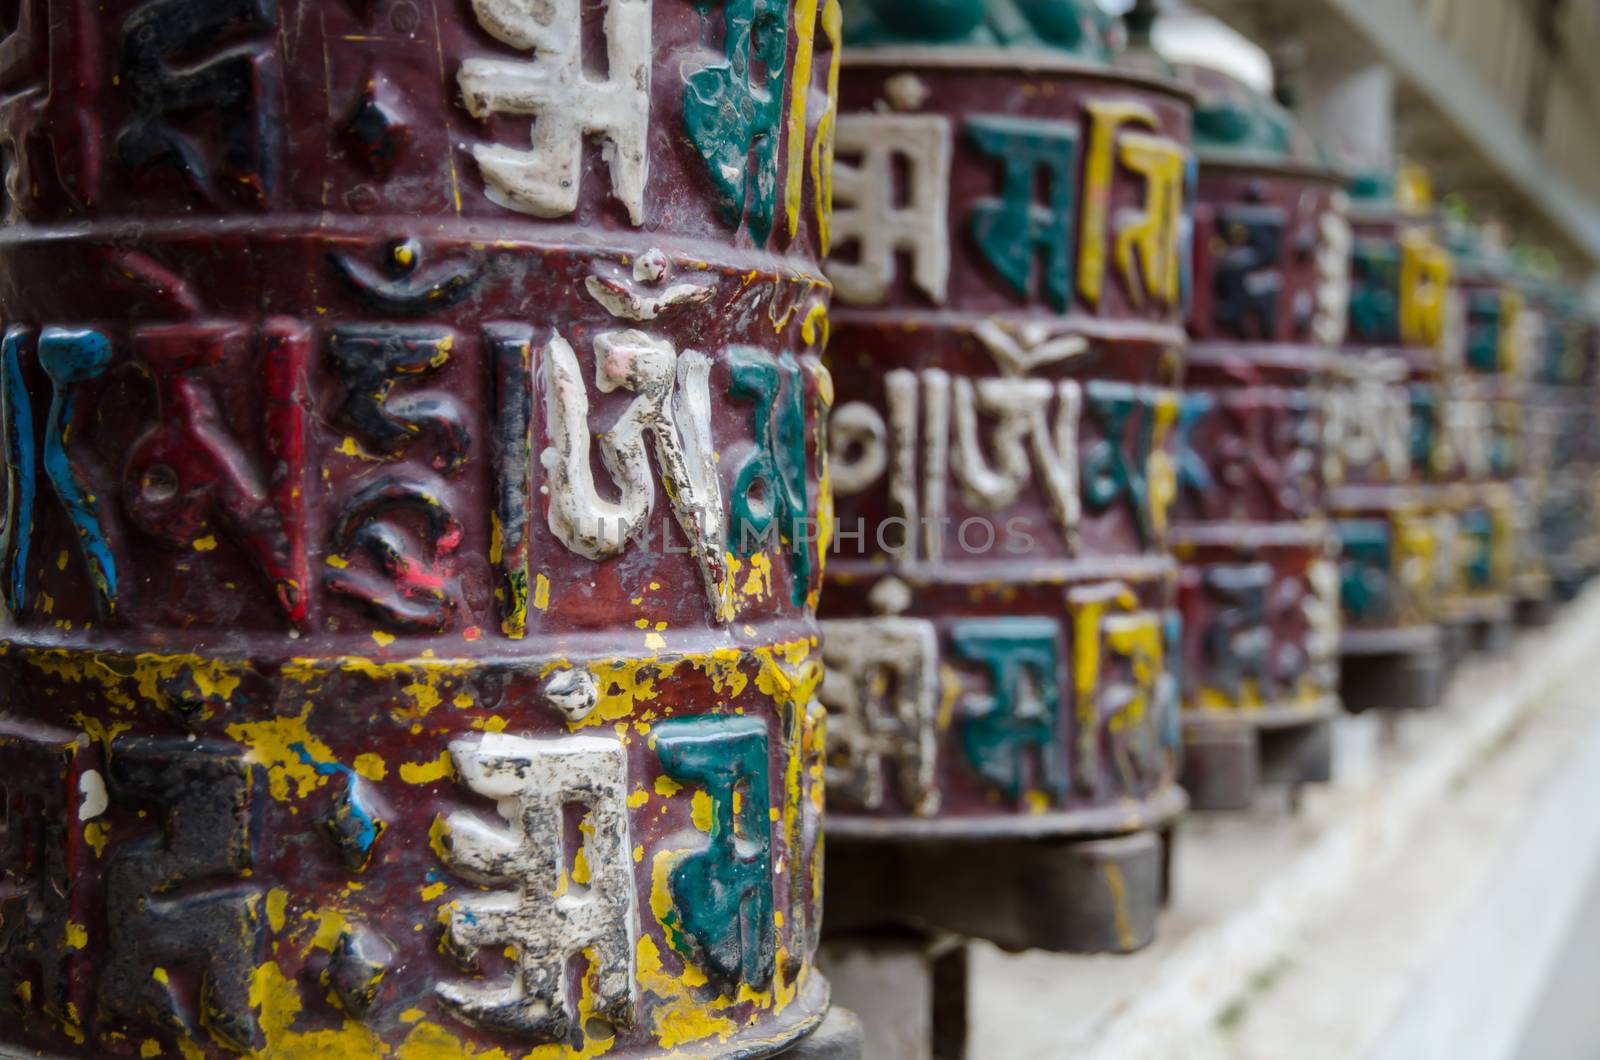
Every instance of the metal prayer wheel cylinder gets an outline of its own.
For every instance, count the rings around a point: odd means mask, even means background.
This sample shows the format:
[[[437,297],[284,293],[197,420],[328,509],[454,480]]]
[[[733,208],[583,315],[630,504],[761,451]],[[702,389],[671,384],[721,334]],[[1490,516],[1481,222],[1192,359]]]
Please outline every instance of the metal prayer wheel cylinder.
[[[1435,508],[1437,616],[1455,654],[1503,644],[1513,618],[1515,559],[1519,547],[1517,490],[1527,420],[1519,368],[1524,321],[1521,295],[1504,282],[1504,272],[1474,232],[1461,226],[1446,226],[1453,271],[1441,355],[1441,384],[1432,402],[1413,400],[1413,437],[1432,442],[1427,472],[1439,501]]]
[[[1183,566],[1179,596],[1183,625],[1184,786],[1196,808],[1229,809],[1250,805],[1258,779],[1296,783],[1328,779],[1331,745],[1326,725],[1338,709],[1339,589],[1323,492],[1323,401],[1334,354],[1346,331],[1351,236],[1341,178],[1308,158],[1285,111],[1228,78],[1197,68],[1196,149],[1200,159],[1194,235],[1194,293],[1179,436],[1179,486],[1171,538]]]
[[[1178,437],[1190,100],[1174,83],[1117,72],[1102,63],[1093,4],[1024,7],[1024,25],[1005,21],[1010,5],[907,5],[858,3],[842,77],[831,275],[837,298],[830,358],[839,391],[830,433],[841,537],[823,602],[827,663],[830,931],[895,921],[964,932],[1011,946],[1076,951],[1131,950],[1149,941],[1163,892],[1162,832],[1185,806],[1178,784],[1176,566],[1166,546]]]
[[[1423,707],[1438,698],[1443,659],[1438,614],[1438,538],[1435,518],[1441,502],[1430,481],[1437,437],[1428,411],[1438,406],[1440,378],[1439,346],[1444,337],[1451,265],[1428,220],[1395,204],[1386,179],[1367,179],[1352,185],[1352,244],[1349,325],[1345,345],[1338,353],[1328,403],[1326,468],[1329,506],[1340,551],[1339,587],[1343,627],[1340,637],[1342,698],[1349,709]]]
[[[311,4],[308,0],[26,0],[4,47],[8,219],[0,256],[7,475],[0,697],[0,1054],[109,1057],[583,1055],[757,1056],[779,1052],[822,1020],[829,988],[812,967],[821,899],[822,718],[816,602],[824,557],[807,520],[827,519],[823,432],[832,387],[820,357],[831,287],[822,276],[840,22],[836,2],[613,0],[596,20],[575,1]]]

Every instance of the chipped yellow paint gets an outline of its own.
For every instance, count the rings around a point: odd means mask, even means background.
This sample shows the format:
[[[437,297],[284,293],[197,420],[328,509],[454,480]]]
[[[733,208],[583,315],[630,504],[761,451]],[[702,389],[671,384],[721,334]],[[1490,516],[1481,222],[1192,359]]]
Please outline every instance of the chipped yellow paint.
[[[198,539],[193,542],[193,547],[195,551],[204,553],[216,550],[218,547],[218,541],[214,535],[207,535]]]
[[[85,926],[69,920],[66,925],[65,930],[64,944],[68,949],[81,950],[88,945],[88,934]]]
[[[406,784],[417,785],[430,784],[454,775],[454,766],[448,751],[442,751],[436,759],[421,763],[403,763],[399,768],[399,776]]]
[[[401,1013],[399,1017],[400,1022],[407,1025],[416,1023],[424,1019],[426,1014],[420,1009],[412,1008]]]
[[[640,786],[627,797],[626,804],[630,810],[636,810],[641,808],[647,804],[649,800],[649,792]]]
[[[84,840],[95,851],[96,857],[103,857],[109,836],[110,824],[100,821],[88,822],[84,827]]]
[[[655,676],[668,677],[675,667],[676,663],[655,659],[615,659],[594,662],[588,665],[600,694],[596,709],[582,721],[574,724],[574,728],[599,726],[629,719],[638,712],[640,704],[654,700],[657,695]]]
[[[268,893],[266,901],[266,909],[269,926],[274,933],[279,933],[284,929],[287,901],[288,897],[287,892],[280,888],[273,888]]]
[[[338,452],[349,457],[371,462],[382,462],[385,458],[368,453],[354,437],[346,436],[337,448]]]
[[[448,888],[447,884],[443,882],[437,882],[424,887],[420,891],[420,895],[424,901],[432,902],[445,893]]]
[[[428,834],[430,848],[441,862],[448,864],[452,861],[446,840],[451,831],[444,817],[436,817],[430,826]]]
[[[144,1060],[151,1060],[156,1057],[161,1056],[163,1052],[160,1042],[155,1039],[145,1039],[140,1046],[140,1057]]]
[[[633,852],[633,858],[636,863],[642,863],[644,855],[644,847],[641,845],[636,845]]]
[[[692,794],[691,807],[691,819],[694,826],[702,832],[709,833],[715,822],[715,805],[709,794],[702,790],[697,790]]]
[[[338,555],[329,555],[324,559],[325,564],[330,567],[341,570],[346,569],[350,566],[349,561]]]
[[[790,703],[807,704],[814,698],[823,678],[823,668],[819,660],[810,657],[815,644],[813,639],[797,639],[772,645],[754,647],[750,652],[760,661],[761,667],[756,679],[757,688],[773,700],[779,708]]]
[[[656,794],[664,798],[670,798],[682,789],[682,785],[665,775],[655,778],[654,787]]]
[[[269,961],[257,967],[251,976],[249,996],[251,1006],[255,1009],[266,1045],[260,1055],[279,1060],[361,1060],[384,1055],[386,1050],[376,1034],[361,1023],[346,1018],[337,1029],[295,1031],[294,1024],[303,1007],[299,991],[294,981],[285,976],[275,962]]]
[[[636,947],[636,968],[640,986],[663,1002],[652,1011],[652,1029],[661,1048],[670,1049],[715,1037],[726,1042],[739,1028],[731,1018],[715,1014],[694,995],[689,971],[693,966],[685,961],[685,973],[675,976],[666,971],[660,948],[649,934],[641,934]]]
[[[1035,790],[1030,790],[1024,793],[1023,804],[1026,813],[1033,815],[1039,815],[1048,812],[1051,806],[1051,801],[1049,795],[1043,792]]]
[[[69,562],[69,552],[63,549],[59,554],[57,560],[57,569],[60,571],[65,571]]]
[[[375,753],[365,753],[356,757],[353,764],[354,771],[363,778],[373,782],[380,782],[384,780],[387,774],[387,764],[381,756]]]
[[[298,717],[278,717],[268,721],[232,724],[225,731],[233,739],[249,747],[248,760],[267,768],[270,794],[279,801],[305,797],[327,782],[327,777],[318,773],[314,765],[306,761],[295,747],[301,747],[315,762],[328,763],[337,761],[337,756],[327,745],[312,735],[307,726],[312,706],[308,702]]]
[[[498,1048],[481,1051],[433,1023],[418,1023],[397,1048],[394,1055],[396,1060],[511,1060],[506,1052]]]
[[[232,696],[248,666],[242,663],[206,658],[196,655],[143,653],[134,656],[64,649],[27,647],[22,650],[22,659],[41,673],[72,684],[87,683],[97,685],[113,707],[132,708],[137,704],[125,687],[130,677],[139,694],[148,705],[163,709],[168,701],[160,686],[185,676],[204,699],[224,700]],[[86,725],[85,730],[93,737],[100,738]]]
[[[533,605],[536,609],[542,612],[547,610],[550,602],[550,579],[543,573],[539,573],[536,577]]]
[[[373,641],[381,647],[387,647],[395,642],[396,638],[392,635],[382,631],[374,631],[370,634]]]

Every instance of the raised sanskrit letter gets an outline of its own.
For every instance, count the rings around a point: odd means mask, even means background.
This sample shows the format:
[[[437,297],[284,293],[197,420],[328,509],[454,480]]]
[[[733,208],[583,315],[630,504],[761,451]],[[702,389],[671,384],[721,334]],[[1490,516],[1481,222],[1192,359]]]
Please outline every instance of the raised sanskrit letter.
[[[923,620],[887,617],[871,619],[839,620],[824,623],[826,674],[820,696],[828,710],[826,771],[829,793],[867,810],[881,809],[885,798],[884,762],[892,762],[899,782],[898,792],[903,806],[919,816],[937,813],[940,801],[937,778],[938,639],[934,624]]]
[[[428,392],[391,397],[397,382],[425,379],[446,367],[454,344],[454,334],[446,328],[397,325],[364,325],[336,328],[329,340],[329,365],[346,387],[341,417],[361,433],[362,439],[390,458],[401,456],[423,432],[436,435],[438,451],[431,464],[446,473],[456,471],[465,463],[470,442],[465,415],[454,397]]]
[[[751,551],[746,542],[766,540],[776,522],[782,539],[789,545],[794,604],[803,604],[811,586],[811,547],[805,532],[809,510],[805,418],[805,391],[800,369],[792,354],[786,352],[776,359],[766,352],[750,347],[733,348],[731,396],[755,402],[754,423],[755,447],[739,470],[732,503],[733,521],[729,541],[744,555]]]
[[[1145,791],[1162,776],[1162,759],[1172,745],[1169,736],[1173,726],[1169,712],[1176,709],[1165,661],[1173,630],[1171,623],[1154,612],[1139,611],[1135,593],[1118,582],[1073,591],[1068,599],[1074,622],[1074,674],[1076,681],[1078,784],[1084,790],[1098,795],[1102,787],[1097,758],[1103,742],[1107,746],[1121,782],[1121,795],[1136,795]]]
[[[547,520],[553,533],[570,549],[597,562],[620,554],[642,529],[655,509],[656,487],[643,435],[651,435],[667,495],[700,566],[708,596],[718,621],[731,619],[731,590],[723,548],[724,530],[723,503],[710,440],[709,359],[693,350],[678,354],[668,343],[634,330],[601,333],[595,338],[596,386],[605,393],[622,388],[638,395],[600,440],[602,458],[617,487],[619,500],[610,502],[596,490],[590,460],[589,399],[573,348],[557,333],[542,350],[550,450],[544,457],[551,492]]]
[[[216,880],[247,876],[253,867],[253,832],[259,811],[252,808],[262,781],[259,768],[246,762],[234,747],[203,742],[123,738],[113,745],[111,763],[113,798],[166,806],[162,832],[125,843],[114,855],[107,873],[107,918],[111,942],[100,980],[100,1003],[114,1015],[131,1018],[153,1014],[175,1032],[197,1037],[202,1028],[237,1052],[257,1051],[264,1045],[250,999],[251,978],[267,937],[261,889],[244,883],[221,887]],[[197,1013],[191,1013],[160,968],[170,963],[198,963],[203,969]],[[206,882],[203,890],[185,889],[184,884]]]
[[[1078,290],[1090,305],[1098,306],[1104,291],[1113,181],[1115,175],[1117,134],[1124,125],[1131,124],[1150,129],[1158,128],[1155,112],[1145,104],[1129,101],[1089,102],[1090,137],[1083,178],[1083,223],[1079,237]]]
[[[468,111],[481,120],[497,113],[534,116],[531,151],[522,151],[499,145],[479,145],[473,148],[492,200],[507,208],[545,218],[566,216],[577,208],[581,184],[584,137],[593,134],[607,139],[604,157],[611,171],[613,194],[626,206],[633,225],[642,225],[648,166],[648,138],[652,60],[652,0],[608,0],[604,25],[609,73],[603,81],[587,76],[582,51],[581,0],[473,0],[473,9],[486,32],[512,47],[535,52],[535,62],[472,58],[464,62],[458,78]]]
[[[972,209],[970,228],[981,250],[1009,286],[1024,299],[1032,297],[1035,258],[1044,256],[1044,291],[1051,305],[1063,312],[1069,307],[1072,284],[1071,248],[1079,135],[1076,126],[1060,122],[986,117],[967,120],[967,135],[977,149],[1000,162],[1000,198],[976,201]],[[1041,206],[1034,199],[1042,177],[1048,202]]]
[[[272,45],[231,47],[203,62],[193,62],[196,52],[233,36],[235,29],[271,29],[277,16],[278,0],[153,0],[132,12],[123,26],[121,71],[130,93],[132,116],[118,135],[115,148],[122,164],[140,170],[166,158],[176,162],[195,189],[215,201],[222,186],[242,186],[263,202],[272,191],[275,177],[278,87]],[[224,182],[214,178],[200,148],[174,124],[176,120],[202,110],[219,112]]]
[[[712,813],[707,846],[703,850],[685,853],[670,871],[670,889],[683,932],[693,941],[713,977],[726,988],[742,983],[761,991],[771,980],[775,964],[768,735],[761,720],[741,717],[705,717],[667,720],[656,727],[656,749],[664,771],[678,783],[700,785],[711,799]]]
[[[1283,279],[1279,264],[1287,221],[1281,208],[1257,204],[1221,210],[1218,217],[1219,235],[1228,249],[1219,257],[1215,282],[1216,296],[1214,315],[1216,323],[1240,339],[1254,337],[1271,340],[1277,333],[1277,304],[1283,289]]]
[[[37,491],[37,459],[33,409],[22,366],[24,351],[31,345],[32,329],[12,328],[6,332],[0,351],[0,410],[3,414],[7,488],[7,507],[4,513],[4,531],[0,538],[0,556],[6,560],[6,604],[14,618],[22,615],[28,603],[27,576]]]
[[[1402,238],[1399,325],[1401,341],[1407,345],[1436,346],[1443,337],[1446,305],[1453,269],[1450,255],[1419,231],[1411,231]]]
[[[85,890],[73,876],[93,861],[79,822],[86,779],[100,774],[85,768],[90,752],[77,744],[77,734],[14,722],[0,722],[0,1016],[8,1017],[7,1026],[21,1026],[30,1010],[42,1011],[76,1026],[72,1006],[81,1004],[88,977],[80,973],[90,959],[68,943],[69,925],[94,923],[87,914]]]
[[[509,983],[441,983],[434,987],[439,998],[461,1019],[479,1027],[556,1041],[568,1040],[577,1016],[576,1000],[570,997],[567,969],[573,957],[588,952],[595,978],[595,1012],[624,1025],[632,1022],[636,998],[634,947],[638,919],[627,808],[627,757],[620,742],[600,736],[569,736],[545,741],[492,733],[480,739],[454,742],[450,751],[463,781],[474,793],[497,801],[506,826],[492,825],[469,813],[452,813],[447,820],[446,850],[452,869],[483,885],[509,885],[511,889],[458,898],[450,904],[447,930],[451,946],[464,951],[509,945],[516,951],[516,969]],[[584,808],[582,849],[569,856],[565,835],[565,806],[576,803]],[[570,866],[581,851],[590,871],[586,887],[567,886]]]
[[[782,0],[720,0],[724,8],[723,51],[728,61],[695,69],[685,77],[684,110],[688,137],[706,164],[726,224],[737,226],[746,215],[755,246],[765,246],[771,231],[776,207],[778,157],[788,43],[788,5]]]
[[[179,546],[187,546],[209,530],[209,516],[216,514],[240,537],[275,590],[281,609],[292,624],[304,624],[309,573],[305,545],[304,473],[307,370],[311,340],[309,330],[296,322],[277,319],[266,324],[261,367],[262,459],[254,462],[226,431],[227,418],[207,386],[207,376],[224,365],[230,346],[243,339],[242,330],[231,325],[162,327],[136,332],[133,352],[148,365],[160,391],[161,421],[134,444],[124,477],[125,503],[135,523],[148,533]]]
[[[1149,299],[1172,307],[1180,304],[1183,288],[1183,243],[1181,237],[1184,220],[1183,194],[1187,160],[1183,147],[1168,138],[1131,131],[1122,138],[1120,156],[1124,166],[1144,177],[1145,193],[1143,209],[1126,211],[1115,242],[1115,257],[1132,302],[1137,306]],[[1135,273],[1135,253],[1139,270]]]
[[[104,374],[112,358],[111,342],[103,333],[52,328],[45,328],[37,345],[40,364],[52,382],[52,401],[48,415],[43,459],[45,471],[77,534],[80,552],[88,568],[95,595],[97,610],[103,619],[115,615],[118,599],[118,584],[115,560],[101,518],[98,498],[82,484],[66,450],[66,442],[75,423],[76,403],[73,394],[74,386]]]
[[[950,642],[953,652],[985,667],[992,692],[965,698],[961,723],[961,742],[966,758],[984,780],[1015,801],[1030,786],[1028,763],[1030,751],[1038,764],[1030,784],[1058,798],[1065,794],[1069,778],[1060,738],[1058,624],[1051,619],[1014,617],[961,622],[951,629]]]
[[[1082,515],[1078,478],[1078,433],[1082,402],[1081,386],[1070,379],[1053,385],[1045,380],[1001,379],[955,380],[955,469],[969,504],[979,509],[1001,510],[1014,504],[1036,468],[1053,517],[1069,542],[1076,538]],[[979,439],[978,419],[980,411],[999,420],[992,434],[998,469],[990,468]],[[1059,399],[1053,425],[1046,414],[1052,398]]]
[[[860,158],[859,166],[836,160],[834,172],[834,236],[840,249],[854,243],[859,247],[855,261],[830,260],[828,271],[841,301],[859,305],[879,305],[887,298],[895,278],[897,250],[910,253],[914,283],[937,305],[946,300],[950,265],[948,218],[952,141],[948,119],[937,116],[887,115],[852,115],[839,119],[837,153]],[[904,161],[907,174],[903,204],[896,193],[895,159]]]

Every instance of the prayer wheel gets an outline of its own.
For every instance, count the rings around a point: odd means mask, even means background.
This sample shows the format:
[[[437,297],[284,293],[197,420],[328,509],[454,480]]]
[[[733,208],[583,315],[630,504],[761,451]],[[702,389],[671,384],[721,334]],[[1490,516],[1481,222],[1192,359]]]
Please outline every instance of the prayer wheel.
[[[1261,781],[1293,784],[1328,779],[1331,747],[1329,721],[1338,710],[1339,599],[1323,485],[1323,398],[1347,322],[1351,235],[1342,180],[1323,163],[1281,107],[1218,73],[1192,69],[1199,96],[1194,124],[1199,173],[1194,242],[1194,292],[1183,404],[1179,419],[1179,487],[1172,538],[1182,564],[1184,785],[1197,809],[1244,808]]]
[[[1189,202],[1191,198],[1190,96],[1174,82],[1110,67],[1103,18],[1093,3],[862,0],[847,11],[830,275],[838,304],[829,356],[839,392],[829,431],[840,527],[824,600],[829,814],[829,931],[848,932],[891,923],[964,932],[1013,948],[1125,952],[1149,942],[1165,887],[1164,833],[1186,804],[1177,782],[1179,629],[1168,515],[1176,490]]]
[[[1518,539],[1516,491],[1526,416],[1518,364],[1522,324],[1522,296],[1503,282],[1503,267],[1473,229],[1457,224],[1446,230],[1454,270],[1441,353],[1441,387],[1434,402],[1414,400],[1414,436],[1426,435],[1433,442],[1428,470],[1438,500],[1434,507],[1438,579],[1437,614],[1453,659],[1472,649],[1502,646],[1510,629],[1515,603],[1512,583]]]
[[[823,276],[841,22],[838,0],[614,0],[600,8],[575,1],[21,0],[1,50],[7,227],[0,245],[6,489],[0,717],[0,1055],[75,1057],[769,1056],[822,1020],[829,988],[812,966],[821,902],[822,662],[815,616],[829,506],[823,432],[832,387],[821,360],[831,288]]]
[[[1342,698],[1350,709],[1423,707],[1437,702],[1445,656],[1438,618],[1438,543],[1434,518],[1441,499],[1434,488],[1432,410],[1437,408],[1451,264],[1436,235],[1436,225],[1413,195],[1396,196],[1394,179],[1387,174],[1357,179],[1352,186],[1351,287],[1347,339],[1337,356],[1328,402],[1326,469],[1329,485],[1329,507],[1340,555],[1339,586],[1343,627],[1340,637]]]

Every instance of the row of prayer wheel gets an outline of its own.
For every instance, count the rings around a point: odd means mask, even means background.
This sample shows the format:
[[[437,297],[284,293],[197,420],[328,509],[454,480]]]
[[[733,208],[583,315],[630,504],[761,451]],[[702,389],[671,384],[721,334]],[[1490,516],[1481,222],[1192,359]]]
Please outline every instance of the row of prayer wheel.
[[[1340,707],[1427,706],[1453,658],[1547,612],[1600,565],[1596,329],[1557,279],[1520,271],[1469,227],[1432,211],[1412,180],[1335,173],[1276,106],[1217,74],[1169,68],[1145,48],[1113,54],[1117,27],[1086,0],[847,0],[19,0],[0,32],[4,230],[0,237],[0,413],[6,465],[0,553],[0,1057],[802,1057],[830,1002],[816,956],[826,882],[828,931],[929,927],[1066,952],[1129,952],[1149,942],[1168,889],[1168,846],[1184,809],[1247,807],[1261,785],[1325,780]]]

